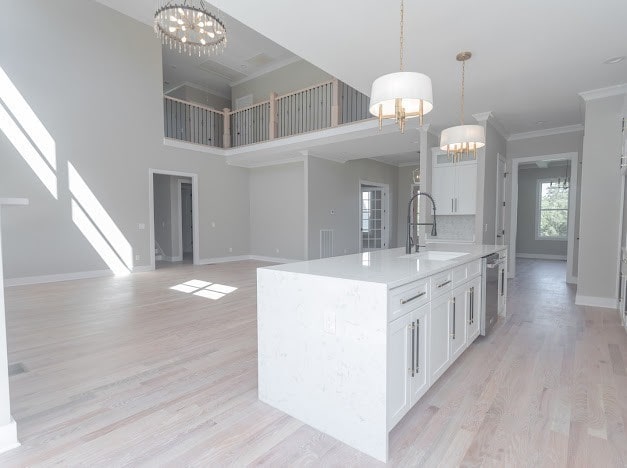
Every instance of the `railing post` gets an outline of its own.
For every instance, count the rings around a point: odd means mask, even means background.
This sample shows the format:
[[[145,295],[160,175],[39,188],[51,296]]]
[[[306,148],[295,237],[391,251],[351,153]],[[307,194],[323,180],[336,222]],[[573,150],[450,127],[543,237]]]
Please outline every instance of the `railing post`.
[[[224,128],[223,139],[223,148],[231,148],[231,143],[230,120],[230,108],[223,108],[224,123],[223,128]]]
[[[339,84],[339,80],[335,77],[332,82],[332,97],[331,120],[331,126],[334,127],[338,126],[339,122],[340,101]]]
[[[276,138],[278,134],[278,126],[277,103],[277,93],[273,91],[270,95],[269,110],[269,139],[271,140]]]

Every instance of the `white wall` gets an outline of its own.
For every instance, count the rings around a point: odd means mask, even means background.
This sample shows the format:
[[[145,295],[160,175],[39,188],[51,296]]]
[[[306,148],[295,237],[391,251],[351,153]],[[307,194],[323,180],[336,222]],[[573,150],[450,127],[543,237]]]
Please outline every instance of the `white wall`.
[[[334,229],[334,255],[350,254],[359,252],[360,180],[389,185],[389,204],[388,208],[389,220],[389,247],[396,247],[397,239],[397,188],[398,180],[397,167],[367,159],[354,160],[344,163],[340,163],[309,156],[308,161],[308,185],[309,189],[308,202],[308,229],[309,259],[320,258],[320,229]]]
[[[580,162],[583,154],[583,132],[574,132],[543,136],[518,140],[512,140],[507,142],[507,149],[508,171],[511,171],[511,161],[517,158],[532,157],[574,152],[578,153]],[[581,165],[578,165],[578,178],[579,182],[576,195],[575,233],[575,237],[573,249],[574,255],[571,276],[578,277],[578,263],[580,220],[581,186]],[[511,224],[511,205],[510,209],[505,212],[505,224],[507,230]],[[506,178],[506,194],[511,194],[511,186],[512,176]]]
[[[72,164],[131,245],[137,266],[149,266],[148,169],[153,168],[199,174],[199,246],[201,259],[248,254],[250,206],[247,169],[228,166],[222,159],[195,152],[163,146],[161,43],[151,28],[94,2],[66,0],[62,6],[42,0],[30,2],[10,2],[3,6],[3,16],[28,19],[30,34],[24,34],[19,22],[9,22],[0,30],[1,66],[23,95],[54,140],[56,147],[56,184],[59,194],[55,201],[5,135],[0,131],[0,196],[24,196],[32,201],[28,210],[10,210],[3,220],[5,274],[7,278],[102,270],[108,267],[72,221],[71,198],[68,188],[68,163]],[[14,47],[14,37],[20,37],[20,47]],[[138,229],[139,222],[147,225],[145,230]]]
[[[332,76],[318,68],[308,62],[302,60],[290,64],[266,74],[231,87],[231,99],[233,106],[238,98],[251,94],[253,95],[253,102],[257,103],[268,100],[272,92],[283,94],[299,90],[320,83],[331,80]]]
[[[183,85],[167,93],[168,96],[179,99],[200,104],[204,106],[213,108],[220,111],[225,108],[231,108],[231,100],[214,94],[210,92],[201,90],[191,86]]]
[[[537,187],[538,179],[556,179],[565,177],[566,166],[557,166],[544,168],[524,168],[519,170],[518,183],[518,220],[517,224],[516,249],[517,254],[545,255],[558,256],[566,258],[567,252],[567,241],[540,239],[536,239],[536,229]]]
[[[298,162],[282,165],[250,169],[250,247],[252,255],[288,259],[305,259],[305,223],[306,215],[304,162]]]
[[[615,304],[617,296],[617,273],[619,257],[619,222],[621,178],[618,163],[622,142],[622,136],[620,130],[624,97],[620,95],[586,102],[585,119],[585,134],[583,142],[582,176],[581,183],[581,212],[577,303]]]

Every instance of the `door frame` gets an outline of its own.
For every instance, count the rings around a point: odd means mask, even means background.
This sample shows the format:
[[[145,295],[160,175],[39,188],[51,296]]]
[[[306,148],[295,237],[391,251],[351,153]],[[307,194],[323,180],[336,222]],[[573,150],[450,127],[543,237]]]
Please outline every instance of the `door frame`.
[[[184,253],[183,251],[182,226],[182,192],[181,194],[183,184],[191,184],[189,180],[178,178],[177,181],[177,207],[178,229],[178,239],[180,258],[182,261]],[[192,189],[192,224],[194,224],[194,203],[193,186]],[[193,234],[194,226],[192,226],[192,238]],[[194,243],[194,237],[192,243],[192,248]]]
[[[497,152],[497,165],[496,198],[495,229],[495,244],[497,244],[498,226],[497,227],[498,213],[499,208],[501,211],[501,216],[502,220],[503,230],[505,230],[505,222],[506,218],[505,214],[507,205],[507,192],[506,187],[505,180],[500,181],[501,178],[504,179],[506,178],[499,174],[498,167],[498,163],[500,160],[503,164],[504,174],[507,175],[507,162],[506,157]],[[504,205],[499,206],[499,195],[498,197],[499,182],[502,182],[502,202],[506,203],[505,207]],[[507,245],[506,239],[506,235],[503,235],[503,245]]]
[[[389,221],[389,195],[389,184],[387,184],[360,179],[358,186],[358,252],[362,254],[362,225],[361,221],[362,211],[362,185],[378,187],[383,189],[384,195],[382,206],[383,211],[382,222],[384,227],[383,231],[382,242],[387,246],[380,249],[382,250],[390,248]]]
[[[193,264],[199,264],[199,245],[198,204],[198,175],[194,173],[188,173],[176,171],[149,168],[149,183],[148,187],[149,203],[149,238],[150,246],[149,253],[151,270],[154,270],[156,266],[155,255],[154,209],[154,174],[182,177],[190,178],[192,187],[192,215],[193,229],[192,233],[193,237]],[[177,197],[180,207],[180,189]],[[179,207],[178,211],[181,216],[181,208]],[[179,238],[182,244],[182,234]],[[182,230],[182,224],[180,229]]]
[[[519,158],[512,159],[511,171],[512,175],[511,191],[510,230],[510,242],[508,252],[508,278],[514,278],[516,270],[517,215],[518,209],[518,187],[519,165],[523,163],[561,159],[568,159],[571,165],[569,199],[567,246],[567,262],[566,283],[577,284],[577,278],[572,275],[572,271],[574,260],[575,226],[576,205],[578,185],[578,152],[570,152],[568,153],[561,153]]]

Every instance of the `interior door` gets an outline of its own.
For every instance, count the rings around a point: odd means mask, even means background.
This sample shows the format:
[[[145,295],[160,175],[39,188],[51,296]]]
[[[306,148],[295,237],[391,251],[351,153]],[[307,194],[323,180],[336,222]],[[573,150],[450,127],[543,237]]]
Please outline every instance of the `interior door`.
[[[505,187],[506,165],[505,157],[498,155],[497,162],[497,185],[496,208],[496,220],[495,245],[506,245],[505,217]]]

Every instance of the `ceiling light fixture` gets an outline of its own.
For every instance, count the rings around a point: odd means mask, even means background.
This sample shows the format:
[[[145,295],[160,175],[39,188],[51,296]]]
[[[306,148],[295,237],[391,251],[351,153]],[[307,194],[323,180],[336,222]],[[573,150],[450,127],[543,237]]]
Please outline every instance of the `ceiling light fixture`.
[[[154,30],[161,38],[163,44],[179,51],[200,56],[220,52],[227,46],[226,29],[222,21],[208,11],[205,0],[179,0],[182,4],[168,0],[162,1],[154,16]]]
[[[458,53],[455,59],[462,62],[461,101],[461,110],[460,115],[461,125],[448,128],[442,131],[441,135],[440,146],[440,150],[446,150],[448,155],[453,154],[453,161],[456,162],[462,158],[464,151],[468,157],[472,149],[474,159],[476,159],[476,150],[485,146],[485,130],[483,126],[479,125],[464,125],[464,96],[465,74],[465,62],[471,58],[471,52],[466,51]]]
[[[432,85],[431,80],[428,76],[421,73],[403,71],[404,65],[403,60],[404,38],[404,2],[401,0],[400,11],[400,72],[390,73],[377,78],[372,85],[369,112],[379,119],[379,127],[381,131],[383,119],[394,119],[403,134],[405,127],[405,121],[409,118],[419,117],[421,126],[423,122],[423,116],[433,109]]]

